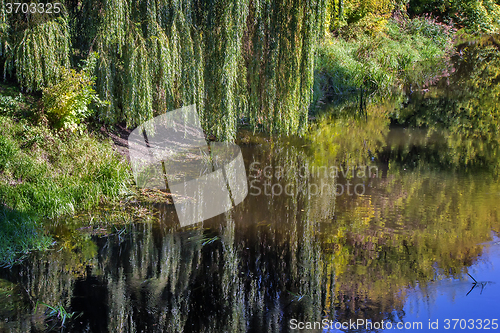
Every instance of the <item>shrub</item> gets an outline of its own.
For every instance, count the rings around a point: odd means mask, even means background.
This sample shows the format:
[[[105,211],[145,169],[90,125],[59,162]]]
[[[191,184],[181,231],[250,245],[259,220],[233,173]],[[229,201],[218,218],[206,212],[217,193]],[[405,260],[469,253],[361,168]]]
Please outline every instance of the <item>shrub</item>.
[[[378,1],[370,0],[349,0],[345,2],[345,13],[348,23],[352,23],[361,20],[367,16],[379,16],[387,18],[392,13],[395,8],[395,3],[391,0],[382,0]]]
[[[82,69],[78,72],[73,69],[69,69],[62,68],[62,77],[61,81],[43,90],[43,103],[49,120],[53,126],[59,129],[68,129],[72,131],[77,129],[81,122],[91,114],[89,106],[93,101],[98,104],[102,103],[93,87],[95,83],[95,77],[91,76],[96,64],[96,54],[91,54]]]
[[[427,15],[422,17],[417,17],[411,20],[407,21],[405,26],[407,34],[414,35],[418,35],[425,38],[429,39],[440,48],[444,49],[450,46],[450,42],[452,38],[455,31],[450,25],[446,25],[438,22],[433,18]]]
[[[493,0],[410,0],[408,9],[409,15],[421,15],[425,13],[430,13],[441,18],[445,22],[454,22],[464,27],[469,31],[478,32],[476,31],[490,32],[499,28],[500,24],[500,2]]]

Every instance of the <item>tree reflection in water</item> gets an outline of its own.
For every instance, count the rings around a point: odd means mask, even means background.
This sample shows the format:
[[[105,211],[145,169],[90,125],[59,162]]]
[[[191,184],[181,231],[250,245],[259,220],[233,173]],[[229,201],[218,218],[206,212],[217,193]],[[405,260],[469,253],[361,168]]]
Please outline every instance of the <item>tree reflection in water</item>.
[[[20,289],[15,312],[2,312],[8,320],[0,325],[14,332],[39,331],[44,329],[42,311],[33,315],[34,303],[59,304],[82,315],[70,323],[70,332],[186,332],[287,331],[289,320],[293,318],[303,321],[363,319],[399,321],[405,317],[403,306],[409,290],[418,284],[423,291],[427,282],[449,276],[459,277],[481,255],[484,242],[491,240],[491,230],[499,230],[499,212],[496,206],[499,185],[488,176],[478,175],[446,174],[438,171],[416,170],[410,173],[391,165],[385,178],[362,179],[367,186],[364,196],[335,196],[333,192],[315,196],[303,191],[293,196],[250,196],[232,212],[189,228],[179,229],[173,207],[157,206],[158,223],[134,223],[120,236],[83,236],[62,221],[53,228],[60,236],[59,243],[72,245],[37,255],[26,264],[2,273],[3,278],[16,283]],[[321,182],[322,173],[306,179],[297,174],[300,167],[309,163],[310,156],[294,146],[243,148],[247,164],[260,160],[262,166],[284,166],[288,171],[281,179],[273,178],[272,183]],[[348,180],[340,178],[324,180],[343,183]]]
[[[229,213],[190,227],[180,229],[173,206],[158,206],[153,209],[159,221],[135,221],[113,235],[85,234],[78,229],[96,225],[96,220],[50,221],[52,233],[58,242],[52,251],[35,254],[23,264],[0,272],[0,332],[42,332],[45,326],[42,306],[34,313],[36,302],[62,306],[81,315],[67,324],[67,332],[265,332],[290,331],[288,320],[319,321],[325,318],[337,321],[362,318],[398,322],[408,316],[404,305],[411,293],[420,293],[416,300],[431,301],[436,294],[431,282],[449,277],[461,278],[483,253],[486,245],[500,229],[498,166],[498,137],[495,130],[467,130],[467,113],[475,110],[488,118],[498,100],[498,91],[491,81],[481,85],[480,75],[471,75],[467,82],[478,89],[487,103],[466,104],[471,97],[455,98],[456,104],[445,103],[450,96],[426,95],[399,106],[400,99],[391,105],[368,105],[368,120],[339,118],[319,123],[305,141],[298,144],[286,141],[256,145],[242,145],[247,171],[254,161],[258,170],[283,168],[286,172],[268,178],[263,174],[251,174],[262,184],[266,181],[283,186],[290,184],[293,195],[249,195],[245,201]],[[299,173],[314,166],[343,166],[376,165],[380,171],[377,177],[331,177],[321,172],[306,178]],[[349,182],[365,185],[364,195],[334,195],[335,185],[345,185]],[[389,115],[410,124],[421,126],[420,130],[390,129]],[[325,183],[332,185],[318,195],[302,189]],[[436,123],[445,114],[449,122],[446,126],[461,129],[452,133]],[[476,72],[496,69],[480,65]],[[424,106],[430,108],[428,113],[414,111]],[[480,57],[483,53],[471,53],[471,57]]]

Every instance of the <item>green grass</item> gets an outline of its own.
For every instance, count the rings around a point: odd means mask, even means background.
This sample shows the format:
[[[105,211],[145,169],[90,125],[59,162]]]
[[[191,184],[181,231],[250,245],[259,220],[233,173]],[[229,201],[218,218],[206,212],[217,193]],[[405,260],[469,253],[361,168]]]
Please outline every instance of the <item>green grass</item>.
[[[44,234],[35,218],[29,215],[13,211],[4,207],[0,207],[0,267],[9,267],[20,261],[25,255],[34,250],[42,250],[48,248],[52,242],[51,238]]]
[[[58,327],[62,331],[65,326],[66,322],[74,317],[75,312],[70,313],[65,309],[63,305],[51,306],[44,303],[39,303],[46,307],[45,315],[46,317],[47,331],[51,331]],[[38,301],[35,308],[35,314],[38,307]]]
[[[45,125],[43,120],[32,107],[37,102],[13,90],[7,91],[5,87],[0,87],[0,179],[0,205],[2,206],[0,214],[0,262],[4,264],[12,264],[16,253],[24,253],[32,249],[39,249],[48,246],[46,239],[37,230],[36,222],[42,218],[52,218],[68,214],[73,214],[76,210],[89,209],[103,202],[112,202],[129,191],[131,176],[127,163],[114,150],[110,141],[101,139],[89,133],[80,134],[67,132],[56,132]]]
[[[423,84],[437,75],[447,68],[445,58],[449,49],[452,45],[453,30],[428,18],[417,18],[412,20],[401,21],[389,20],[379,32],[364,31],[355,25],[349,26],[337,37],[327,36],[318,46],[315,67],[315,101],[325,98],[352,93],[361,87],[371,92],[376,91],[383,94],[391,92],[395,88],[399,88],[412,84],[416,86]]]
[[[101,200],[112,200],[125,192],[130,175],[127,165],[119,158],[109,142],[103,142],[90,135],[82,135],[70,134],[60,135],[52,133],[47,127],[31,124],[25,120],[15,121],[8,117],[0,116],[0,199],[2,203],[15,210],[32,213],[51,218],[65,214],[74,213],[75,209],[90,208],[97,205]]]

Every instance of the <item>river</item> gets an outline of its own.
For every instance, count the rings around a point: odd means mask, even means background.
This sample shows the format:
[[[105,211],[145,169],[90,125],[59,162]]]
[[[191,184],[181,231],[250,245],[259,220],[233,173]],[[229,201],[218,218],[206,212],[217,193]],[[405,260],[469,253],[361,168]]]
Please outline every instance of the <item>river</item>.
[[[46,226],[56,241],[51,250],[30,255],[22,264],[0,271],[0,332],[42,332],[47,330],[73,332],[340,332],[426,331],[498,329],[500,289],[500,185],[498,181],[498,139],[481,136],[469,129],[467,121],[478,121],[462,114],[462,120],[443,124],[442,116],[456,109],[468,111],[466,104],[477,113],[499,106],[497,90],[483,89],[483,94],[451,96],[457,90],[448,82],[446,87],[440,86],[398,97],[390,102],[367,103],[367,115],[356,117],[357,103],[348,107],[336,105],[328,112],[352,116],[319,117],[306,138],[273,139],[251,135],[239,139],[249,182],[249,194],[243,202],[230,211],[204,222],[181,228],[173,205],[163,204],[136,206],[133,219],[124,205],[47,221]],[[47,307],[62,306],[59,320]],[[63,328],[61,318],[68,312]]]

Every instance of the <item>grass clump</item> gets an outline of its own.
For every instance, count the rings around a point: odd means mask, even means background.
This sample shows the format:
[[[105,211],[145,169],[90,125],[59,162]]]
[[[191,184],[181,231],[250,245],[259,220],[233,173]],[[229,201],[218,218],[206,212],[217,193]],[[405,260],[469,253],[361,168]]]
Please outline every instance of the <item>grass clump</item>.
[[[11,210],[3,206],[0,209],[0,267],[9,267],[13,265],[26,254],[33,250],[42,250],[48,248],[51,244],[51,239],[42,232],[36,221],[32,216]]]
[[[15,121],[8,117],[0,116],[0,201],[11,208],[22,212],[35,213],[50,218],[69,213],[74,213],[76,208],[90,208],[98,204],[102,200],[112,200],[125,192],[130,176],[128,167],[117,154],[109,142],[103,142],[91,135],[86,134],[82,135],[71,133],[55,133],[45,126],[31,124],[25,120]]]
[[[410,84],[421,85],[443,72],[447,67],[445,59],[450,48],[454,30],[427,17],[404,20],[388,19],[382,28],[375,31],[356,24],[349,25],[341,29],[338,37],[328,36],[320,43],[317,50],[315,77],[315,101],[352,92],[362,88],[372,92],[376,91],[383,94],[391,92],[395,88],[400,88]]]

